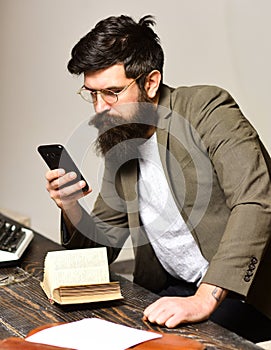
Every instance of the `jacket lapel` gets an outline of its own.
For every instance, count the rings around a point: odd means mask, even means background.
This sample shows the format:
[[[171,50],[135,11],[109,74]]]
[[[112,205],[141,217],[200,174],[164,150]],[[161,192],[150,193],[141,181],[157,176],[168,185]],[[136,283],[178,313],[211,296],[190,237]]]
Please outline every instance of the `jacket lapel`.
[[[172,196],[185,222],[190,228],[192,234],[197,242],[197,238],[193,229],[188,220],[188,214],[185,209],[190,201],[191,194],[186,192],[186,183],[189,179],[185,179],[182,167],[185,167],[187,162],[191,159],[188,155],[188,151],[190,150],[185,137],[185,130],[187,127],[187,120],[182,116],[173,116],[174,111],[172,111],[171,96],[171,91],[169,87],[163,85],[162,93],[158,109],[159,111],[159,121],[157,131],[157,142],[162,165]],[[178,134],[176,134],[176,130],[178,130]]]

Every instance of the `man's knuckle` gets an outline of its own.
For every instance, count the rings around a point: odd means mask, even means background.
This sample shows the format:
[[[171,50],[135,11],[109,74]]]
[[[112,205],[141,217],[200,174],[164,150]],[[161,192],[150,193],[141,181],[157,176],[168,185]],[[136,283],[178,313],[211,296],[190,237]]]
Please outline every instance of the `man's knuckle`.
[[[54,200],[56,199],[55,196],[55,194],[51,191],[48,193],[50,194],[50,198]]]

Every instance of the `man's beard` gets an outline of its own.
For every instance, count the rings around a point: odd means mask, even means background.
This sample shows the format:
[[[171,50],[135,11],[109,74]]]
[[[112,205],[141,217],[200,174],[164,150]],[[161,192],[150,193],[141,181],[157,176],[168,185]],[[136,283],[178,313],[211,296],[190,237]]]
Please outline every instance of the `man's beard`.
[[[116,161],[123,163],[138,156],[138,146],[144,143],[148,137],[149,131],[157,125],[158,117],[155,106],[152,102],[147,102],[143,101],[134,104],[135,109],[128,118],[117,116],[113,116],[107,113],[107,111],[96,115],[90,120],[89,124],[94,126],[100,131],[95,142],[96,153],[114,161]],[[125,108],[129,109],[129,105],[126,105]],[[122,114],[126,114],[124,110]]]

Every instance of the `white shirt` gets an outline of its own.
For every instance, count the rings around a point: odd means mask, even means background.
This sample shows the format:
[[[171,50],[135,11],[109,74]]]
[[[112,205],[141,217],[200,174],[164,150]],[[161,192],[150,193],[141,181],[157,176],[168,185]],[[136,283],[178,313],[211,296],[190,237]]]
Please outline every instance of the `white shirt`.
[[[139,148],[140,155],[139,164],[139,210],[141,219],[150,242],[160,262],[167,272],[176,278],[180,278],[189,282],[195,282],[199,283],[205,274],[208,267],[208,262],[202,255],[199,248],[186,224],[183,219],[175,203],[168,185],[161,162],[158,149],[156,133]]]

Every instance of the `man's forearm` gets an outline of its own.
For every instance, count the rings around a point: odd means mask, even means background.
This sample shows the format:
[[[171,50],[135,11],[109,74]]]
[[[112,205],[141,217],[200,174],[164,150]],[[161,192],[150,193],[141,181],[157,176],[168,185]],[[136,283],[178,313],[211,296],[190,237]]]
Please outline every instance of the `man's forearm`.
[[[80,221],[82,217],[82,208],[77,201],[72,207],[66,208],[65,207],[62,211],[63,215],[64,222],[65,220],[66,225],[70,226],[70,224],[71,224],[75,227]]]
[[[73,234],[75,229],[80,221],[81,221],[83,214],[83,210],[81,206],[80,206],[78,202],[76,202],[74,206],[69,208],[62,209],[62,220],[61,225],[62,237],[62,241],[64,244],[68,242]]]

